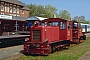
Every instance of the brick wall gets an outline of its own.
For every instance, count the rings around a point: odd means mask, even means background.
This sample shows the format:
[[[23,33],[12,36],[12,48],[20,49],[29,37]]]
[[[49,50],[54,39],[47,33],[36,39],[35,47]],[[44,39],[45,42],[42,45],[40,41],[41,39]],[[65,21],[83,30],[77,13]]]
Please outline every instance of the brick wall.
[[[25,10],[25,8],[23,11],[22,7],[23,9],[23,6],[12,4],[4,2],[0,2],[0,14],[10,15],[15,16],[28,17],[29,17],[29,10]],[[18,11],[19,12],[18,14],[16,10],[16,14],[14,11],[15,11],[14,8],[18,9],[16,8],[20,9]],[[4,11],[1,11],[1,5],[5,6],[4,7]],[[10,12],[10,5],[12,8],[12,12]],[[21,12],[24,11],[24,14]]]

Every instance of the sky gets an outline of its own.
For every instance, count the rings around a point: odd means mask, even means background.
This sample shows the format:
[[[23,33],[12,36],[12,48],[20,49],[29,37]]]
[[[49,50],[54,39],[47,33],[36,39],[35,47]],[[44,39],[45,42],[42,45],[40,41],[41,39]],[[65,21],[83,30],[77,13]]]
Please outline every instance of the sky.
[[[33,3],[31,4],[35,4],[44,5],[44,6],[49,4],[56,7],[58,10],[58,11],[62,10],[66,10],[71,14],[71,18],[74,18],[76,16],[83,16],[81,15],[85,16],[85,19],[90,21],[90,0],[19,0],[22,2],[26,4],[27,5]]]

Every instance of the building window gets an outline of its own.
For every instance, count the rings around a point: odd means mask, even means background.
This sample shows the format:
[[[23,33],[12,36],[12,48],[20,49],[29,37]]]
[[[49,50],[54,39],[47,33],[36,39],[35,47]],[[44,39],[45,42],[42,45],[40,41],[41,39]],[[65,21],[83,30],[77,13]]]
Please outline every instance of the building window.
[[[22,10],[22,14],[24,14],[24,10]]]
[[[13,14],[8,14],[11,15]]]
[[[12,6],[10,6],[10,11],[12,14]]]
[[[14,7],[14,13],[16,13],[16,7]]]
[[[0,13],[3,15],[4,15],[4,13]]]
[[[19,8],[17,8],[17,14],[19,14]]]
[[[1,4],[1,11],[4,11],[4,6],[5,5]]]
[[[5,23],[3,29],[5,31],[9,32],[10,30],[10,24],[9,23]]]
[[[21,15],[16,15],[19,16]]]
[[[16,14],[13,14],[13,16],[16,16]]]
[[[9,7],[5,6],[5,12],[9,12]]]

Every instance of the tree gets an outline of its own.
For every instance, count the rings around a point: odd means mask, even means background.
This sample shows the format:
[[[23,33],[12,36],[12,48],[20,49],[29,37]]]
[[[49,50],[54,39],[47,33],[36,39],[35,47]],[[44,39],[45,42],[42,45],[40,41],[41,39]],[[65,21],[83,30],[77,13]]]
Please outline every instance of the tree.
[[[61,10],[59,14],[61,18],[63,18],[69,20],[71,19],[70,14],[67,10]]]
[[[28,5],[27,5],[30,10],[30,15],[36,16],[40,16],[39,15],[44,13],[44,6],[40,5],[32,4]]]
[[[72,19],[77,22],[79,21],[79,16],[76,16]]]
[[[78,21],[85,24],[89,24],[90,22],[90,21],[85,20],[85,16],[81,15],[83,16],[75,16],[73,20],[76,21]]]
[[[46,14],[44,16],[48,18],[50,18],[54,17],[54,14],[58,12],[55,11],[57,11],[56,7],[50,5],[46,5],[44,10],[45,10],[44,14]]]
[[[44,5],[46,6],[41,5],[31,4],[29,5],[28,6],[29,10],[30,8],[30,15],[36,16],[40,16],[48,18],[50,18],[54,17],[54,13],[57,17],[58,15],[56,7],[49,5]]]
[[[79,17],[79,21],[83,23],[84,23],[88,22],[85,20],[85,15],[84,17],[83,15]]]
[[[79,20],[79,16],[75,16],[73,20]]]
[[[83,16],[80,16],[79,20],[81,20],[79,21],[85,20],[85,16],[81,15]]]

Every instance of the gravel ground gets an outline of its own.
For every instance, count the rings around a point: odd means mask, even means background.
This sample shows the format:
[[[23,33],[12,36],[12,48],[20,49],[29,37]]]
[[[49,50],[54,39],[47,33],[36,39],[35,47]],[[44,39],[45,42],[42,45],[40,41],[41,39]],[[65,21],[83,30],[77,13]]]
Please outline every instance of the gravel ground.
[[[15,56],[15,57],[19,57],[22,53],[21,53],[23,50],[23,45],[18,45],[20,46],[16,46],[5,48],[0,48],[0,59],[3,60],[11,60],[13,59],[9,59],[11,58]]]

